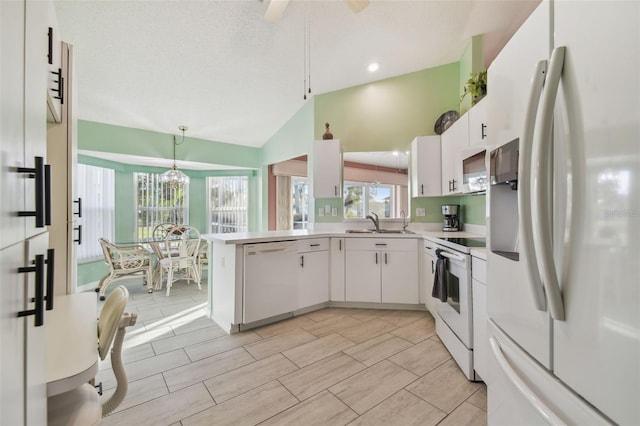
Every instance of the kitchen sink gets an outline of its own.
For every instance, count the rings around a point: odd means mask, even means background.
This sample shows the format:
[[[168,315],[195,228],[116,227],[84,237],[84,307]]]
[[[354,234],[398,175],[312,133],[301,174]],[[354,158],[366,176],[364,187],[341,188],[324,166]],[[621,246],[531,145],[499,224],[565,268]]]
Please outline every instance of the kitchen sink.
[[[381,229],[378,231],[374,229],[350,229],[345,231],[347,232],[345,233],[353,233],[382,234],[415,234],[414,232],[406,230],[397,230]]]

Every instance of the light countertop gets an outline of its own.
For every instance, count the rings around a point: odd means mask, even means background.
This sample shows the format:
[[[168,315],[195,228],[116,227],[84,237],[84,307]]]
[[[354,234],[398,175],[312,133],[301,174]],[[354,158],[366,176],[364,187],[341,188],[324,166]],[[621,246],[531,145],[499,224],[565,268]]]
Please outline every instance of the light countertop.
[[[412,239],[420,238],[435,239],[444,237],[465,238],[481,238],[485,236],[462,231],[458,232],[428,231],[412,231],[416,233],[401,234],[373,233],[347,233],[343,231],[324,231],[302,230],[291,230],[287,231],[272,231],[229,233],[205,234],[201,238],[212,242],[216,241],[228,244],[247,244],[288,240],[294,240],[310,238],[323,238],[338,237],[361,238],[389,238]]]

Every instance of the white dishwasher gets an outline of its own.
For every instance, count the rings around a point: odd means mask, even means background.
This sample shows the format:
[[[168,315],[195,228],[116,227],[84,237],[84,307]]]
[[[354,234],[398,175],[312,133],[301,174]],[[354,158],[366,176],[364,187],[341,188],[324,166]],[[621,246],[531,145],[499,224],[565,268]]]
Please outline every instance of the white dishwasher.
[[[244,273],[243,320],[245,324],[293,311],[297,303],[298,289],[297,243],[293,241],[281,241],[283,242],[261,243],[244,245]]]

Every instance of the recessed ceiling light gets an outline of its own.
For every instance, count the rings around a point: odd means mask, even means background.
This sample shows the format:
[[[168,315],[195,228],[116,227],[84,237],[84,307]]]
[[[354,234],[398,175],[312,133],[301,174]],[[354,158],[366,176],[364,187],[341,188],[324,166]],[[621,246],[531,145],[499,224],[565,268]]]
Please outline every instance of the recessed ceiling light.
[[[374,72],[378,70],[379,66],[379,64],[374,62],[375,63],[371,63],[368,67],[368,71],[370,72]]]

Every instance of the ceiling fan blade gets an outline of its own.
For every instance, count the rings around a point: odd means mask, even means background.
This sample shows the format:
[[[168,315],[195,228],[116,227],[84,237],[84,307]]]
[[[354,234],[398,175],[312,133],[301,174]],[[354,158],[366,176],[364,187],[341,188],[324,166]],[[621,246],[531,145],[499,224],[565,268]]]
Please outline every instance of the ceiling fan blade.
[[[368,0],[345,0],[345,1],[349,7],[354,13],[358,13],[364,9],[368,6],[369,2]]]
[[[281,17],[289,2],[289,0],[270,0],[269,4],[265,13],[264,18],[268,21],[273,22],[277,22]]]

